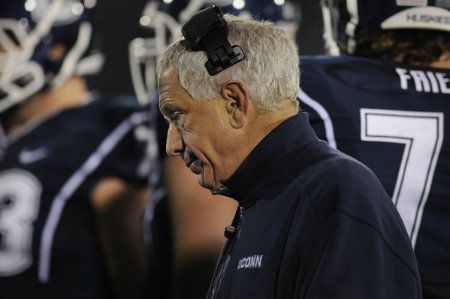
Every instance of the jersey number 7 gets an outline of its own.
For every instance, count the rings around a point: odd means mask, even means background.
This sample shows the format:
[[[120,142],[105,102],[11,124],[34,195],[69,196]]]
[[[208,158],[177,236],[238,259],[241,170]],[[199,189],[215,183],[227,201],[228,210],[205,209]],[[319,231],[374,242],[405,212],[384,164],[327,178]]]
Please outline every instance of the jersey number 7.
[[[361,141],[400,143],[405,145],[392,199],[403,220],[413,246],[415,246],[416,241],[422,218],[423,209],[428,198],[435,169],[444,138],[443,129],[444,114],[440,112],[420,112],[361,108],[360,112],[361,122]]]

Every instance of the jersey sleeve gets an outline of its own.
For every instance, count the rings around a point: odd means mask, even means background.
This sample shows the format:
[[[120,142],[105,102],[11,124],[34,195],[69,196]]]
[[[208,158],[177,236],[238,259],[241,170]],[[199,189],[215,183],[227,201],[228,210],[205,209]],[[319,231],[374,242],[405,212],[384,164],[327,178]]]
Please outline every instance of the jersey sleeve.
[[[111,175],[121,178],[131,184],[146,184],[151,168],[149,157],[152,144],[146,144],[151,133],[147,123],[148,116],[148,112],[136,112],[130,116],[128,124],[129,132],[124,135],[110,155],[105,161],[104,169]],[[132,121],[134,116],[136,121]]]
[[[98,163],[96,171],[90,175],[89,179],[85,182],[83,192],[90,194],[98,182],[106,178],[118,178],[132,185],[136,185],[143,186],[148,184],[149,180],[149,176],[157,165],[157,159],[158,151],[154,139],[154,134],[150,125],[151,117],[150,111],[148,107],[141,107],[133,97],[117,97],[110,99],[104,99],[105,105],[102,112],[99,116],[102,120],[102,126],[107,128],[95,152],[90,158],[93,164]]]

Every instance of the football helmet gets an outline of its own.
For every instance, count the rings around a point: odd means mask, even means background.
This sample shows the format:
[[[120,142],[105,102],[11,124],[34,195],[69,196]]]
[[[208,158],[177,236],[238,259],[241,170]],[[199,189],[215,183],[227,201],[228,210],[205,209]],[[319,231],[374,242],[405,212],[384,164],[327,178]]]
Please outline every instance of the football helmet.
[[[170,43],[181,37],[181,25],[187,21],[198,11],[208,6],[215,5],[220,6],[224,13],[228,13],[238,15],[245,15],[253,17],[257,19],[269,20],[284,25],[286,20],[290,20],[296,18],[293,13],[294,9],[292,3],[282,0],[165,0],[163,1],[149,1],[147,4],[139,21],[141,26],[147,29],[150,34],[149,38],[138,38],[131,41],[129,47],[129,56],[132,79],[136,95],[140,102],[144,104],[149,102],[150,98],[156,93],[157,86],[156,69],[156,61]]]
[[[40,91],[56,87],[75,74],[84,75],[96,73],[100,69],[103,62],[103,56],[91,48],[92,25],[89,20],[96,4],[96,0],[2,0],[2,8],[0,14],[0,114],[29,98]],[[52,56],[51,50],[56,46],[62,46],[58,57]]]
[[[450,1],[446,0],[379,0],[375,1],[371,0],[321,0],[324,26],[324,35],[325,45],[330,55],[339,55],[342,49],[349,54],[353,53],[358,35],[368,30],[379,29],[383,30],[398,29],[414,29],[450,31]]]

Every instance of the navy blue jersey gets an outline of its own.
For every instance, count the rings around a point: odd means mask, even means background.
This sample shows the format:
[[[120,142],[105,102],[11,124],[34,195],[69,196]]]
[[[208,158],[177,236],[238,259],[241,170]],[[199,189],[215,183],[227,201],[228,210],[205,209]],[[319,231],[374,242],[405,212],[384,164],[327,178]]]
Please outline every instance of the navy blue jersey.
[[[65,110],[25,129],[19,135],[11,136],[0,160],[0,298],[24,298],[28,297],[51,298],[93,298],[108,297],[109,287],[97,237],[94,210],[90,200],[93,189],[102,178],[113,177],[120,178],[131,184],[147,184],[148,166],[145,160],[145,142],[140,142],[138,137],[144,135],[138,130],[144,130],[148,120],[148,112],[142,111],[133,99],[122,97],[111,99],[99,99],[80,107]]]
[[[425,297],[450,298],[450,121],[450,70],[405,66],[390,62],[354,57],[308,57],[301,60],[302,80],[299,95],[302,109],[309,112],[311,124],[320,138],[328,140],[329,144],[361,161],[372,169],[379,178],[394,202],[403,220],[417,256],[421,273]]]

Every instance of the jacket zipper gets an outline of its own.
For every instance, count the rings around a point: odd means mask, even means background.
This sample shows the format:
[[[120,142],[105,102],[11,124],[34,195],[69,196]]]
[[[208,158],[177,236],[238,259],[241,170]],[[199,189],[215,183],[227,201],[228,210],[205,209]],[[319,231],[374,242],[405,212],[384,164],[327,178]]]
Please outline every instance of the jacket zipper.
[[[212,283],[209,289],[207,299],[216,299],[225,273],[228,267],[231,257],[231,253],[234,246],[235,242],[239,235],[242,224],[243,218],[243,207],[239,206],[233,219],[231,227],[237,228],[236,229],[230,238],[226,234],[227,240],[224,247],[222,251],[214,274]],[[229,228],[227,226],[226,230]]]

